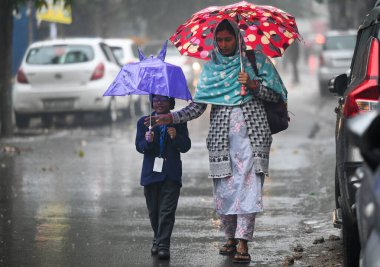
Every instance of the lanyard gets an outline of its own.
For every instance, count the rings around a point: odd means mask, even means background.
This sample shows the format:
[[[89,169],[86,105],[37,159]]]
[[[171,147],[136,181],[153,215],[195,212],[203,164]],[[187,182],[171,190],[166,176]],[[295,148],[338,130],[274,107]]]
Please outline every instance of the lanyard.
[[[165,142],[166,132],[167,127],[166,125],[162,125],[161,127],[160,125],[160,143],[159,141],[160,148],[160,152],[159,157],[162,157],[163,155],[164,150],[165,146]]]

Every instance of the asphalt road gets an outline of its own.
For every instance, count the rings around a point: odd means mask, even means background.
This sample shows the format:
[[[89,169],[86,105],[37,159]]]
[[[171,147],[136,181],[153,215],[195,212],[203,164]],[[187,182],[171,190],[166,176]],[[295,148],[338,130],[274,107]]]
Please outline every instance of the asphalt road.
[[[39,121],[30,129],[19,131],[14,138],[0,140],[0,266],[191,266],[234,266],[230,258],[218,254],[218,248],[224,241],[223,235],[219,230],[219,221],[213,209],[212,184],[207,178],[208,168],[208,156],[205,143],[208,127],[208,114],[204,114],[201,118],[189,123],[193,149],[183,155],[183,185],[176,216],[176,222],[172,238],[171,261],[159,261],[150,255],[150,249],[152,236],[142,188],[139,184],[139,178],[142,156],[135,151],[134,144],[136,119],[131,118],[111,126],[98,125],[96,121],[82,126],[57,126],[49,130],[39,128]],[[320,237],[339,236],[339,231],[333,228],[331,215],[334,207],[334,113],[335,97],[322,98],[318,95],[316,78],[303,70],[300,84],[292,86],[285,72],[284,81],[289,90],[289,109],[292,113],[289,130],[274,136],[270,162],[271,175],[264,182],[264,212],[258,216],[253,242],[249,245],[252,258],[251,266],[282,266],[288,257],[294,257],[296,247],[300,246],[306,251],[314,246],[313,242]],[[313,252],[295,260],[293,266],[314,266],[310,263],[319,256]]]

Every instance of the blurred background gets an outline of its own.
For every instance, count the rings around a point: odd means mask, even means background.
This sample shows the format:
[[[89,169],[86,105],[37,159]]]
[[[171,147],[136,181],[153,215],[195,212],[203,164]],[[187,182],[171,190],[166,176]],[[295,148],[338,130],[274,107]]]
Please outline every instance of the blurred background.
[[[34,1],[29,1],[27,5],[21,8],[14,18],[14,38],[14,52],[13,73],[16,72],[27,45],[34,41],[47,39],[53,37],[81,37],[126,38],[132,38],[138,45],[142,45],[152,40],[161,40],[168,39],[178,26],[195,12],[211,5],[223,5],[230,4],[237,1],[217,0],[190,1],[186,0],[158,0],[154,1],[142,0],[78,0],[72,1],[71,10],[71,24],[54,23],[56,28],[52,31],[52,23],[48,21],[36,21]],[[304,38],[305,45],[300,47],[306,50],[316,41],[315,37],[331,29],[357,29],[363,17],[373,6],[375,0],[365,0],[361,1],[349,0],[264,0],[256,0],[255,4],[273,5],[282,9],[295,16],[301,33]]]

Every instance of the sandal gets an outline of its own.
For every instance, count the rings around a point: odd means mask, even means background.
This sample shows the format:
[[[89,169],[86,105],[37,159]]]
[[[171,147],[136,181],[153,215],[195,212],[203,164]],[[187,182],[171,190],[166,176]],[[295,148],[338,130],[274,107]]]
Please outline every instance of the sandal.
[[[236,252],[235,257],[234,255],[233,263],[250,263],[251,261],[251,257],[249,253],[245,252]]]
[[[219,250],[219,254],[224,255],[230,255],[235,253],[236,251],[237,243],[228,243],[228,242],[222,246]]]

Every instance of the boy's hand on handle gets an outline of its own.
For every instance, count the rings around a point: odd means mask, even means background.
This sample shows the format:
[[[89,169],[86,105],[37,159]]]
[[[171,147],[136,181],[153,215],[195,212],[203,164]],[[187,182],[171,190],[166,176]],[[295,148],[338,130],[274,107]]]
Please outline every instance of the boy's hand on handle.
[[[147,131],[145,134],[145,138],[148,143],[152,143],[154,139],[154,132],[152,131]]]
[[[239,72],[238,79],[239,82],[243,85],[244,85],[248,88],[252,90],[256,89],[257,88],[259,84],[257,80],[251,80],[248,74],[244,72]]]
[[[173,139],[176,137],[176,129],[173,127],[168,127],[167,132],[172,140]]]
[[[169,114],[163,114],[152,116],[151,119],[152,128],[153,128],[160,125],[165,125],[173,123],[173,119],[171,113],[167,113]],[[150,120],[148,116],[147,118],[145,118],[144,123],[147,127],[148,126],[150,125]]]

